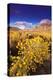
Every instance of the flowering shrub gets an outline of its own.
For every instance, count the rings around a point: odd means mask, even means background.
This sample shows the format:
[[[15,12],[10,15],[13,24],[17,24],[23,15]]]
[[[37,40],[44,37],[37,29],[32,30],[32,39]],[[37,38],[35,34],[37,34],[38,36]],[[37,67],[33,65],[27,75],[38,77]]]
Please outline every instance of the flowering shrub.
[[[45,61],[49,59],[50,57],[49,47],[50,45],[50,41],[46,40],[45,42],[44,37],[43,38],[39,35],[35,36],[36,35],[35,32],[33,37],[33,35],[31,36],[32,33],[30,33],[30,36],[28,32],[23,35],[25,35],[24,38],[22,34],[24,33],[20,32],[16,32],[12,33],[10,31],[11,37],[10,35],[11,39],[10,37],[11,44],[11,48],[13,48],[14,47],[16,51],[16,49],[18,50],[14,53],[13,54],[11,50],[11,54],[9,53],[10,54],[9,57],[9,62],[12,64],[7,63],[11,66],[8,68],[9,75],[12,76],[17,76],[30,75],[29,71],[32,70],[32,72],[36,72],[37,66],[38,68],[37,64],[43,64],[44,62]],[[16,41],[16,45],[15,43]]]

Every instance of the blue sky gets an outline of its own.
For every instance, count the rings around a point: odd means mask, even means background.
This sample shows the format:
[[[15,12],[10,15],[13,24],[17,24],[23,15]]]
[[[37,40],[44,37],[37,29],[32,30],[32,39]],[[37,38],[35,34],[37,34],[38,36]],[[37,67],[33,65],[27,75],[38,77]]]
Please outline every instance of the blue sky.
[[[46,6],[34,5],[30,5],[18,4],[14,4],[10,3],[12,4],[8,4],[8,12],[9,10],[8,15],[8,17],[9,21],[8,19],[8,24],[12,24],[13,26],[16,22],[20,21],[18,22],[22,21],[20,22],[26,22],[34,24],[33,25],[38,23],[39,22],[43,19],[47,19],[51,20],[51,6]]]

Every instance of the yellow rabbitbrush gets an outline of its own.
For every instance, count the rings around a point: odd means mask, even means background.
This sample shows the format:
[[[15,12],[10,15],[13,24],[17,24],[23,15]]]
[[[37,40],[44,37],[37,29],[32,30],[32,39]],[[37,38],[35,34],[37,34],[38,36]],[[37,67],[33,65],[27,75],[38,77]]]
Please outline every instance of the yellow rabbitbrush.
[[[17,41],[16,48],[18,49],[17,54],[17,56],[14,56],[14,59],[13,58],[13,56],[11,55],[9,56],[12,56],[12,57],[9,58],[11,58],[10,61],[12,62],[10,67],[9,70],[9,75],[12,76],[16,76],[14,75],[18,76],[27,75],[30,69],[33,71],[36,71],[37,67],[36,63],[37,64],[38,63],[39,64],[43,64],[45,60],[48,60],[50,56],[50,54],[48,50],[49,50],[49,45],[50,45],[48,41],[44,41],[43,37],[42,39],[39,35],[35,37],[30,39],[29,38],[23,39],[19,39],[18,36],[16,40],[15,38],[16,43]],[[20,35],[18,33],[16,33],[18,34],[14,36],[16,36]],[[14,42],[14,38],[13,40]],[[13,62],[13,66],[12,64]],[[20,36],[20,37],[21,37],[22,36]],[[30,75],[30,74],[29,73],[29,75]]]

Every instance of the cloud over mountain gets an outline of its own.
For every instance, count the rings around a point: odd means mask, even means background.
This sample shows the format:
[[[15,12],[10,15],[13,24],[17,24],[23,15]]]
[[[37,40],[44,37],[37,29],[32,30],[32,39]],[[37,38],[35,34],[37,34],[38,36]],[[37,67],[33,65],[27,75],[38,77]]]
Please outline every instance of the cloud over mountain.
[[[15,26],[20,29],[28,29],[32,28],[32,23],[31,23],[24,21],[17,21],[16,23],[15,21]]]
[[[45,30],[50,31],[51,29],[51,20],[47,19],[41,19],[43,20],[39,20],[41,21],[39,22],[32,27],[35,28],[37,30]]]
[[[44,19],[40,21],[39,24],[40,25],[51,25],[51,21],[48,19]]]
[[[44,26],[48,27],[46,26],[51,26],[51,20],[47,19],[42,19],[41,21],[36,24],[32,25],[32,23],[25,21],[17,21],[14,23],[9,25],[12,27],[16,27],[20,29],[30,29],[34,27],[38,27],[36,26],[40,27],[41,26],[46,27]]]

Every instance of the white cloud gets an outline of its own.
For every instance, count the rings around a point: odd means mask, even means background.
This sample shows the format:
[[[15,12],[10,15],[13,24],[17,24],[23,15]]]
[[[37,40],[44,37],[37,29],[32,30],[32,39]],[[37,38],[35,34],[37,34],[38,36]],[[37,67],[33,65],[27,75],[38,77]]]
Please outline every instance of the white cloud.
[[[39,24],[41,25],[42,24],[46,24],[50,25],[51,23],[52,22],[48,19],[44,19],[40,21]]]
[[[20,29],[25,29],[25,26],[23,25],[16,25],[16,27],[18,27]]]
[[[15,21],[15,26],[21,29],[28,29],[32,28],[32,23],[31,23],[24,21],[17,21],[16,23]]]
[[[42,19],[41,21],[35,24],[35,26],[45,25],[48,24],[46,25],[51,25],[51,20],[47,19]]]
[[[32,28],[32,23],[24,21],[17,21],[14,23],[10,23],[10,25],[8,26],[15,27],[16,27],[20,29],[28,29]]]

